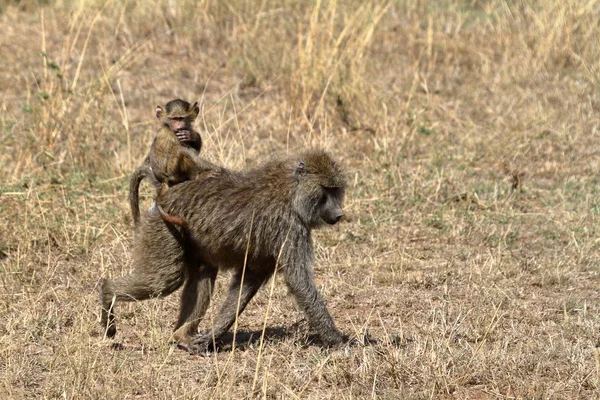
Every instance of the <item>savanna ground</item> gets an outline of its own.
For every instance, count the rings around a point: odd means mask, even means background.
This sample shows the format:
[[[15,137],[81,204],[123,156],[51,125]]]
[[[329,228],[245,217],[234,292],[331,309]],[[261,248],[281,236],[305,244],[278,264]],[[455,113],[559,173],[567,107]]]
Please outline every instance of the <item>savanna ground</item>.
[[[298,1],[48,1],[0,1],[0,148],[0,336],[0,397],[5,398],[458,398],[592,398],[600,396],[600,188],[600,2],[593,0]],[[307,344],[307,324],[279,277],[272,293],[263,289],[238,321],[236,345],[205,357],[189,355],[168,343],[176,317],[179,297],[118,305],[119,332],[115,342],[103,338],[98,322],[97,286],[100,278],[129,272],[133,230],[127,200],[128,176],[144,158],[157,127],[153,107],[176,97],[201,101],[203,111],[196,125],[203,132],[205,156],[234,169],[252,166],[271,156],[312,146],[327,147],[347,168],[349,179],[346,209],[350,220],[315,234],[317,283],[339,328],[360,342],[348,348],[330,350]],[[222,298],[227,276],[220,276],[215,300]],[[200,328],[209,329],[213,307]],[[145,208],[153,193],[145,186]]]

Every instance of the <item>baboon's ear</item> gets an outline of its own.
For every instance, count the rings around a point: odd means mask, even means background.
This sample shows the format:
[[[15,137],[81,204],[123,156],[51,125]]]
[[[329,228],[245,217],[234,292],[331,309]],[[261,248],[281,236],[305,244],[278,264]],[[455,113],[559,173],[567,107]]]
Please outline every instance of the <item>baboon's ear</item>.
[[[198,116],[199,112],[199,105],[197,101],[195,102],[194,102],[190,108],[191,112],[190,118],[194,119]]]
[[[157,106],[156,109],[156,117],[160,120],[162,120],[164,112],[162,108],[163,107]]]
[[[303,175],[306,173],[305,166],[304,162],[300,161],[295,169],[294,174],[294,176],[298,179]]]

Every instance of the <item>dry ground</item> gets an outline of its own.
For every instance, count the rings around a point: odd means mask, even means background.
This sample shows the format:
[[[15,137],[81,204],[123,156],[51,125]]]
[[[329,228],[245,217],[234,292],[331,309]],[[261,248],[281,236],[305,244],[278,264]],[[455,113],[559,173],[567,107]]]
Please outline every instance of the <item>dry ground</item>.
[[[600,396],[599,194],[600,162],[600,2],[593,0],[312,1],[42,1],[0,1],[0,176],[0,397],[5,398],[394,398],[418,399],[433,398],[596,398]],[[318,145],[330,149],[347,167],[350,183],[347,205],[350,221],[316,234],[317,282],[339,327],[363,343],[346,349],[328,350],[305,344],[308,333],[303,316],[278,278],[269,303],[269,290],[262,290],[239,320],[236,347],[203,357],[189,355],[168,343],[179,297],[118,306],[120,330],[115,343],[103,338],[98,324],[97,285],[101,276],[117,276],[129,272],[132,224],[126,199],[129,173],[142,161],[155,131],[154,106],[176,97],[201,100],[205,156],[233,168],[252,166],[271,155]],[[267,314],[265,342],[258,340]],[[221,276],[217,302],[227,278]],[[210,328],[211,313],[201,327]],[[145,187],[145,205],[152,192]]]

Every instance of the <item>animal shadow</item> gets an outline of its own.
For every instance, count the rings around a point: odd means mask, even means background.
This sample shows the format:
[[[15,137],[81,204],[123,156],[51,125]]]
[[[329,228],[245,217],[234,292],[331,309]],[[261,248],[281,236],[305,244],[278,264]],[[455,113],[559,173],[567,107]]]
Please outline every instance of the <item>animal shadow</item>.
[[[250,331],[238,330],[234,336],[233,332],[228,332],[216,340],[213,346],[209,346],[209,351],[224,352],[231,351],[234,347],[239,350],[246,350],[260,344],[261,337],[263,330],[256,330]],[[281,340],[288,336],[288,333],[286,329],[282,327],[273,327],[264,329],[264,334],[263,343],[267,343]]]

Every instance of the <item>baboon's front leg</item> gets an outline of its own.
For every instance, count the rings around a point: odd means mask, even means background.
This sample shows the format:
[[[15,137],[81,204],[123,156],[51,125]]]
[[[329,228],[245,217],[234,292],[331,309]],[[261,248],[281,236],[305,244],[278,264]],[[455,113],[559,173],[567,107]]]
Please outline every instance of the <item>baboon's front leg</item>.
[[[287,264],[283,270],[286,282],[290,290],[296,299],[297,303],[307,316],[310,328],[316,330],[323,343],[328,346],[334,346],[342,343],[344,339],[342,335],[335,326],[334,322],[326,307],[324,302],[314,283],[312,271],[312,264],[308,261],[301,263],[299,262]]]
[[[268,276],[252,274],[247,270],[242,283],[242,270],[236,272],[231,282],[227,296],[217,316],[211,331],[202,334],[191,340],[188,350],[193,353],[201,353],[210,349],[213,342],[213,338],[217,339],[228,331],[234,323],[238,315],[242,313],[246,306],[262,285],[268,278]]]

